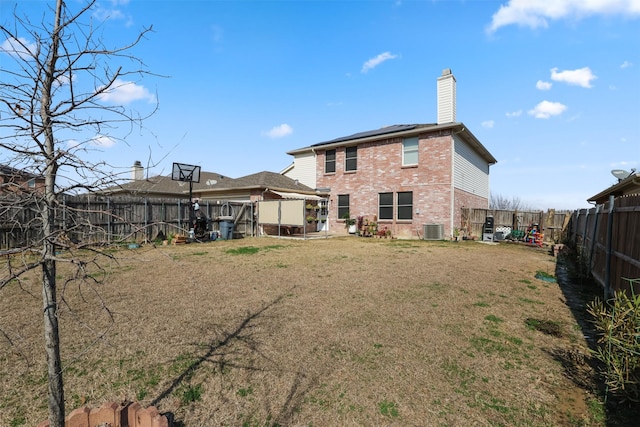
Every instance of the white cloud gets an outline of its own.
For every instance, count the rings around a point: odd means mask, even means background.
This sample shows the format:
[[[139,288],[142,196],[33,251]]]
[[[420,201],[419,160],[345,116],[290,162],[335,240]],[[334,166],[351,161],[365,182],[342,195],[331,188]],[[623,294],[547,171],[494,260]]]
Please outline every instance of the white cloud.
[[[33,59],[37,53],[38,49],[37,43],[32,43],[28,42],[25,38],[20,37],[17,39],[13,38],[9,38],[4,41],[0,46],[0,52],[6,53],[10,55],[14,55],[18,56],[23,59]]]
[[[550,90],[552,86],[552,83],[539,80],[538,80],[536,84],[536,88],[540,90]]]
[[[265,135],[272,139],[284,137],[289,135],[293,133],[293,128],[287,124],[281,124],[281,125],[273,127],[272,129],[266,132],[263,132],[263,135]]]
[[[630,62],[625,60],[620,66],[620,68],[624,69],[627,68],[631,67],[633,64]]]
[[[591,81],[597,79],[597,76],[594,75],[589,67],[584,67],[579,69],[573,70],[566,70],[558,72],[556,68],[551,69],[551,80],[557,81],[564,82],[571,85],[575,85],[587,88],[592,88]]]
[[[90,141],[91,144],[97,147],[105,148],[109,148],[115,145],[115,140],[107,136],[98,134],[94,137]]]
[[[579,19],[594,15],[621,15],[631,17],[640,16],[640,0],[509,0],[506,5],[501,5],[499,9],[492,17],[492,21],[486,30],[491,33],[496,31],[501,27],[514,24],[532,29],[539,28],[548,28],[549,20],[572,19]]]
[[[133,23],[133,18],[129,15],[128,15],[119,8],[119,6],[125,6],[129,4],[129,0],[110,0],[111,7],[104,7],[98,3],[93,15],[100,21],[113,20],[124,20],[127,27],[131,26]]]
[[[483,121],[481,124],[482,127],[487,128],[493,128],[495,124],[494,120],[486,120],[488,121]]]
[[[506,117],[510,118],[519,117],[522,115],[522,110],[518,110],[513,112],[508,112],[506,113]]]
[[[104,93],[99,96],[102,101],[119,104],[127,104],[139,100],[146,100],[149,102],[155,102],[156,98],[154,94],[152,94],[143,86],[138,85],[133,82],[117,79],[116,79],[113,85]]]
[[[74,139],[69,139],[71,140],[67,140],[66,143],[68,149],[72,149],[79,146],[80,144],[80,142]]]
[[[380,54],[375,57],[370,59],[365,62],[361,70],[362,73],[366,73],[370,70],[376,67],[382,63],[388,60],[394,59],[399,57],[398,55],[392,54],[389,52],[385,52]]]
[[[528,114],[533,116],[536,118],[547,119],[552,116],[556,116],[562,114],[568,107],[558,102],[551,102],[545,100],[536,105],[533,109],[528,112]]]

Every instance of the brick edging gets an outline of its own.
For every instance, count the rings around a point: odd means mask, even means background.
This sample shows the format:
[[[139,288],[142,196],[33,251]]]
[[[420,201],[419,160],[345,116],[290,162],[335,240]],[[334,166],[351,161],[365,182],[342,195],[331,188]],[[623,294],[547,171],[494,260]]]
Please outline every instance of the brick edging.
[[[158,410],[153,406],[144,409],[138,402],[123,402],[119,404],[115,402],[108,402],[97,408],[92,408],[85,406],[73,410],[65,419],[65,427],[171,427],[169,420],[166,416],[160,414]],[[49,427],[50,424],[48,420],[40,423],[37,427]]]

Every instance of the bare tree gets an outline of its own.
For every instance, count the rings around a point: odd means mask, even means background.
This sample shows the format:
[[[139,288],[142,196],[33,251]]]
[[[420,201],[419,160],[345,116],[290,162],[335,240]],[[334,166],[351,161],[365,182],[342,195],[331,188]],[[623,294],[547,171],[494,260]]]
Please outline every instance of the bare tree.
[[[3,203],[3,215],[20,203],[24,210],[28,206],[36,206],[30,229],[36,222],[41,233],[18,250],[32,255],[12,264],[7,260],[7,270],[0,280],[0,289],[31,270],[41,271],[43,319],[49,390],[49,420],[51,426],[64,427],[65,408],[58,318],[59,300],[56,283],[57,251],[70,245],[56,223],[56,215],[61,209],[61,196],[69,192],[92,191],[113,180],[111,169],[105,162],[87,160],[87,153],[95,148],[96,138],[114,138],[110,133],[124,130],[121,140],[156,109],[156,102],[145,116],[108,102],[109,96],[124,85],[133,84],[129,79],[147,74],[143,62],[128,53],[152,28],[143,29],[132,43],[118,48],[106,48],[100,33],[100,25],[91,18],[95,1],[89,1],[77,11],[72,11],[64,0],[57,0],[40,21],[20,17],[14,9],[12,25],[0,24],[0,33],[6,38],[0,50],[3,57],[0,82],[0,155],[4,164],[19,172],[2,187],[2,195],[13,204]],[[43,178],[42,188],[27,188],[21,183],[19,174]],[[17,227],[25,227],[23,221],[14,216]],[[133,71],[123,68],[133,64]]]
[[[507,210],[514,210],[523,211],[532,210],[529,206],[522,202],[520,198],[516,196],[510,198],[499,194],[495,194],[491,193],[490,197],[490,201],[489,205],[490,209]]]

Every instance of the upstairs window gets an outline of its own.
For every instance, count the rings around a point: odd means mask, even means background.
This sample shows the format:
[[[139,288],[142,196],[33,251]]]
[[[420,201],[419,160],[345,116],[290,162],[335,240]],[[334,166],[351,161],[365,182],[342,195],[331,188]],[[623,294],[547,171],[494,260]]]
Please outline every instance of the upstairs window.
[[[326,150],[325,153],[325,173],[335,173],[336,169],[336,150]]]
[[[386,192],[384,193],[379,193],[378,219],[382,220],[393,220],[393,192]]]
[[[397,210],[398,208],[397,217],[398,220],[412,220],[413,205],[413,201],[412,192],[398,192],[397,195]]]
[[[344,219],[345,215],[346,215],[350,214],[349,205],[350,200],[350,196],[348,194],[344,195],[338,195],[338,210],[337,215],[338,219]]]
[[[402,163],[403,166],[411,166],[418,165],[418,156],[419,148],[418,137],[412,138],[407,138],[403,140]]]
[[[28,189],[29,188],[35,188],[36,186],[36,182],[35,178],[31,179],[27,182]]]
[[[357,147],[353,146],[355,147],[347,147],[345,151],[345,171],[356,171],[357,169]]]

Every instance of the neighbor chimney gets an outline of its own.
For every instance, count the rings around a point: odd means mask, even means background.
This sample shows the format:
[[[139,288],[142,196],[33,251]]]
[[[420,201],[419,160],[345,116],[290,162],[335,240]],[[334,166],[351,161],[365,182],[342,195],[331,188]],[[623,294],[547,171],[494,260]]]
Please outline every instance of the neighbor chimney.
[[[437,124],[456,122],[456,80],[452,73],[451,69],[444,69],[441,76],[437,80]]]
[[[135,161],[131,169],[131,180],[133,181],[142,180],[143,178],[143,174],[144,170],[140,161]]]

